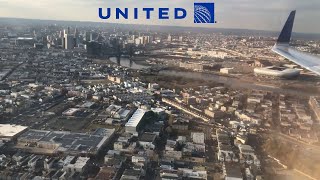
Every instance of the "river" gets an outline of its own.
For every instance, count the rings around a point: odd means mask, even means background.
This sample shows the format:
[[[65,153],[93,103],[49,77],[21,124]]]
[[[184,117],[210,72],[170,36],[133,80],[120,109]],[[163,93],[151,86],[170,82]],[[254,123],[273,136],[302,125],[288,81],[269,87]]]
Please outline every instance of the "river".
[[[232,88],[239,89],[249,89],[267,91],[286,94],[297,95],[302,96],[300,95],[308,96],[312,95],[316,95],[315,93],[303,92],[302,90],[296,89],[284,89],[280,87],[272,85],[265,84],[245,81],[246,80],[241,80],[240,78],[232,77],[221,76],[213,74],[197,72],[186,72],[171,70],[163,70],[158,73],[161,75],[165,75],[170,76],[183,77],[193,79],[197,79],[207,81],[213,81],[218,83],[222,83]]]
[[[239,78],[233,77],[222,76],[214,74],[197,72],[186,72],[171,70],[163,70],[159,72],[159,75],[163,75],[180,77],[184,77],[192,79],[198,79],[206,81],[213,81],[218,83],[222,83],[232,88],[239,89],[249,89],[266,91],[285,94],[297,95],[302,96],[300,95],[307,96],[316,95],[318,94],[303,91],[298,89],[289,89],[287,88],[285,89],[278,86],[259,83],[246,81]],[[118,62],[116,57],[110,57],[109,60],[121,66],[133,69],[145,69],[150,67],[138,64],[128,58],[123,57],[122,56]]]

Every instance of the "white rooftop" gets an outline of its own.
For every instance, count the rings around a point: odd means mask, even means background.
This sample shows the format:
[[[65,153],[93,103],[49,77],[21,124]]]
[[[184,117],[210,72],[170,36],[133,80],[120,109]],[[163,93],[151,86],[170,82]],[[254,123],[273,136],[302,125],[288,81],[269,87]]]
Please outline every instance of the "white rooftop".
[[[126,126],[136,127],[138,125],[145,113],[145,110],[141,109],[137,109],[130,119],[128,121],[125,126],[128,127]]]
[[[29,127],[25,126],[16,125],[6,124],[0,124],[0,137],[12,137],[21,132],[27,129]]]
[[[81,109],[75,108],[71,108],[66,111],[62,113],[66,115],[71,115],[75,113]]]
[[[31,37],[19,37],[16,39],[21,40],[33,40],[33,38]]]
[[[79,157],[74,165],[74,166],[76,169],[80,169],[84,167],[90,159],[91,158],[85,157]]]
[[[95,102],[91,102],[90,101],[86,102],[79,107],[89,108],[95,104]]]
[[[70,161],[69,164],[66,165],[66,167],[71,168],[78,169],[76,170],[81,169],[87,164],[87,162],[91,159],[87,157],[79,157],[74,164],[70,164]]]
[[[162,108],[151,108],[152,111],[156,113],[159,113],[164,112],[164,109]]]

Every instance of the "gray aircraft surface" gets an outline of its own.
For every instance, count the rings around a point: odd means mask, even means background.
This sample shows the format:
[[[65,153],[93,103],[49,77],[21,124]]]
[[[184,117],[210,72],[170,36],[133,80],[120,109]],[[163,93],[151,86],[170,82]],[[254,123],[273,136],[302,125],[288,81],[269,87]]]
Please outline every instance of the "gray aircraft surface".
[[[320,75],[320,57],[314,55],[299,51],[296,49],[290,46],[290,41],[294,22],[296,11],[292,11],[289,16],[282,30],[276,43],[272,49],[272,50],[278,54],[308,70],[317,74],[318,75]]]

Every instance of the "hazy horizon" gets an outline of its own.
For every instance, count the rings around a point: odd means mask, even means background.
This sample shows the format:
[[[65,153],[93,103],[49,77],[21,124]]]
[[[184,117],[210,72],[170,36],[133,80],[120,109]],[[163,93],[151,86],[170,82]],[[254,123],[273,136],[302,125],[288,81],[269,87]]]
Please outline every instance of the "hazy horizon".
[[[105,8],[109,7],[113,8],[118,7],[122,8],[127,7],[131,8],[136,7],[140,8],[145,7],[152,7],[156,8],[161,7],[181,7],[187,9],[189,13],[193,11],[193,3],[198,1],[194,1],[188,2],[183,0],[169,1],[171,0],[154,1],[148,0],[144,1],[134,0],[126,0],[110,1],[94,0],[90,1],[84,0],[73,1],[69,0],[42,0],[25,2],[25,0],[0,0],[0,17],[9,18],[17,18],[47,20],[72,21],[101,22],[132,24],[158,25],[190,27],[206,27],[230,29],[246,29],[272,31],[280,31],[290,11],[296,9],[297,11],[296,19],[294,28],[294,32],[320,34],[320,25],[317,21],[320,17],[320,11],[318,10],[320,6],[320,1],[314,0],[309,0],[308,2],[297,0],[271,0],[267,2],[260,0],[215,0],[216,9],[216,18],[217,24],[193,24],[193,17],[191,13],[186,20],[146,20],[141,18],[138,20],[128,19],[130,20],[117,20],[113,19],[105,20],[100,20],[98,16],[98,8]]]

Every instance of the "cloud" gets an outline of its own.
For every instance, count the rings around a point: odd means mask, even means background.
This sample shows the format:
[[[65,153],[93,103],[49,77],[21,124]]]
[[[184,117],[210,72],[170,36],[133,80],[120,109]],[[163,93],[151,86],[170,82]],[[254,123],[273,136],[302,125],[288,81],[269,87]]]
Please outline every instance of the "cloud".
[[[180,26],[195,26],[192,15],[193,9],[193,1],[185,0],[28,0],[0,0],[0,17],[14,17],[40,19],[69,20],[90,21],[101,21],[98,16],[98,8],[117,7],[127,7],[131,8],[136,7],[140,8],[145,7],[152,7],[156,8],[161,7],[182,7],[188,9],[188,19],[184,20],[159,20],[155,17],[158,14],[154,13],[154,20],[145,20],[143,17],[138,20],[117,20],[113,19],[106,21],[109,22],[143,24],[175,25]],[[219,23],[212,25],[201,25],[207,27],[231,28],[258,29],[279,31],[291,10],[296,9],[297,11],[296,21],[294,30],[297,32],[303,32],[320,33],[320,25],[317,21],[320,17],[320,0],[310,0],[306,1],[298,0],[271,0],[267,1],[263,0],[215,0],[216,6],[216,19]],[[207,0],[194,0],[197,2]],[[144,15],[140,14],[141,18]]]

